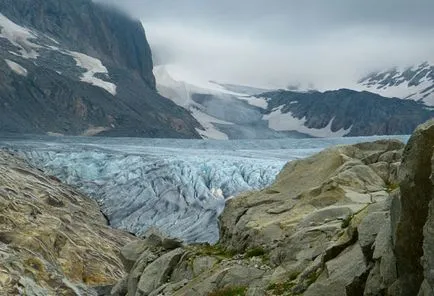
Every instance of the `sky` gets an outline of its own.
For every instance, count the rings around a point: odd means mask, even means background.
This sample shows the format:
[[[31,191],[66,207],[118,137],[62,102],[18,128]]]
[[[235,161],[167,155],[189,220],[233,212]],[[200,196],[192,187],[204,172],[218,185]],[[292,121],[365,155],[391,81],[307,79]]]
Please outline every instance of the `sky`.
[[[318,89],[331,89],[349,86],[370,72],[397,66],[406,66],[425,61],[434,61],[434,0],[243,0],[97,0],[115,5],[142,21],[152,50],[155,65],[174,64],[179,68],[207,79],[227,83],[236,83],[260,87],[313,86]]]

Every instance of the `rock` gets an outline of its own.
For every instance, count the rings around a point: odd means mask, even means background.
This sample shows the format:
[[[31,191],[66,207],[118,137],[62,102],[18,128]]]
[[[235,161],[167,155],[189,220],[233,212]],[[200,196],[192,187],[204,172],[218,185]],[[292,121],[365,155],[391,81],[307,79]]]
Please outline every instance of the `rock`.
[[[434,291],[430,286],[426,280],[425,279],[422,283],[421,287],[419,291],[418,296],[430,296],[434,295]]]
[[[403,144],[395,141],[379,141],[373,143],[334,147],[306,159],[292,162],[285,166],[273,185],[261,191],[246,193],[229,201],[221,217],[221,239],[217,246],[202,245],[182,246],[174,251],[170,251],[163,247],[164,238],[159,235],[147,238],[154,242],[155,249],[152,260],[138,259],[130,272],[128,290],[129,295],[140,295],[207,296],[212,293],[225,295],[238,290],[247,295],[330,295],[334,296],[349,295],[383,295],[393,284],[397,279],[396,265],[397,261],[394,255],[392,233],[399,215],[399,190],[390,191],[388,186],[390,161],[395,161],[399,153],[392,152],[402,148]],[[259,255],[250,256],[252,249]]]
[[[126,276],[116,284],[112,289],[110,294],[106,294],[108,295],[113,296],[123,296],[127,295],[128,291],[128,286],[127,288],[128,282],[128,276]]]
[[[384,153],[380,156],[378,160],[379,162],[392,163],[398,162],[401,160],[402,156],[402,150],[395,150],[393,151],[388,151]],[[403,146],[401,149],[404,148]]]
[[[389,174],[390,174],[389,163],[385,162],[379,162],[371,164],[368,166],[373,169],[377,175],[381,177],[382,178],[384,182],[388,182],[390,177]]]
[[[361,247],[366,258],[372,258],[373,252],[372,247],[377,237],[377,235],[383,226],[386,225],[387,221],[389,218],[389,213],[385,212],[373,212],[375,213],[368,214],[362,221],[358,227],[359,240],[358,240]]]
[[[434,295],[434,200],[431,200],[429,204],[429,210],[427,220],[423,230],[423,237],[424,235],[423,244],[423,256],[421,259],[424,270],[424,274],[425,282],[423,290],[424,290],[425,295]]]
[[[90,136],[95,135],[133,137],[200,138],[196,128],[202,128],[189,112],[172,101],[159,95],[153,73],[152,54],[141,22],[131,18],[126,14],[91,0],[68,1],[50,0],[1,0],[0,5],[1,16],[14,23],[14,28],[27,32],[32,36],[32,42],[18,41],[26,47],[16,46],[6,38],[0,38],[0,96],[4,105],[0,110],[0,132],[12,133],[43,134],[47,133]],[[5,60],[10,60],[27,70],[28,75],[19,75],[10,68]],[[101,73],[87,72],[88,63],[99,65],[98,69],[91,69]],[[34,58],[27,58],[21,55],[20,48],[24,52],[31,52]],[[84,79],[83,73],[89,76]]]
[[[111,295],[111,292],[114,287],[114,285],[105,285],[107,286],[92,287],[95,291],[96,292],[96,296],[104,296]]]
[[[424,269],[419,261],[423,255],[424,248],[428,251],[423,261],[425,268],[425,276],[429,284],[434,283],[434,273],[432,276],[429,271],[434,267],[434,259],[428,249],[433,247],[431,239],[432,235],[427,237],[424,241],[423,229],[426,222],[428,226],[424,229],[426,234],[430,233],[431,229],[431,222],[428,218],[429,206],[433,194],[431,178],[432,167],[431,160],[434,148],[434,121],[432,120],[418,127],[411,137],[403,153],[403,158],[399,172],[400,188],[401,193],[399,222],[396,228],[396,234],[395,249],[400,287],[403,295],[417,295],[421,284],[424,278]]]
[[[210,256],[207,256],[203,257],[198,257],[193,259],[192,270],[193,270],[193,274],[197,276],[198,275],[213,268],[218,262],[219,261],[215,258]]]
[[[125,246],[121,249],[120,257],[124,265],[126,271],[129,272],[135,263],[143,253],[148,247],[147,242],[142,240],[138,240],[130,243]]]
[[[148,265],[158,259],[158,255],[149,250],[146,250],[139,258],[135,263],[132,268],[128,276],[127,283],[127,289],[129,294],[134,295],[136,294],[138,283],[142,276],[143,272]]]
[[[389,178],[388,183],[393,185],[397,185],[399,183],[398,176],[398,171],[401,164],[400,162],[395,162],[390,164],[389,172]]]
[[[149,228],[145,234],[145,243],[148,247],[155,248],[161,247],[162,245],[164,235],[154,228]]]
[[[172,250],[178,248],[182,246],[182,241],[178,239],[174,238],[168,238],[164,237],[162,241],[162,247],[166,250]]]
[[[364,285],[363,277],[368,275],[366,273],[368,269],[361,249],[359,245],[356,244],[346,250],[336,258],[326,263],[327,276],[311,285],[304,294],[305,296],[316,295],[355,295],[351,292],[356,290],[361,291]]]
[[[130,235],[109,227],[96,202],[84,196],[72,188],[44,175],[41,171],[31,168],[28,164],[6,152],[0,150],[0,295],[18,295],[17,289],[21,287],[26,295],[75,295],[75,291],[82,291],[83,296],[97,293],[91,287],[113,285],[123,277],[125,273],[122,262],[118,255],[121,247],[136,239]],[[47,202],[48,199],[57,202]]]
[[[160,257],[146,267],[143,272],[138,283],[136,295],[149,295],[150,293],[168,280],[173,270],[179,261],[181,257],[184,252],[180,247]]]
[[[382,290],[383,292],[384,287],[382,287],[382,281],[380,271],[380,264],[377,262],[373,269],[370,272],[368,278],[366,282],[364,291],[363,295],[366,296],[373,296],[382,295]]]

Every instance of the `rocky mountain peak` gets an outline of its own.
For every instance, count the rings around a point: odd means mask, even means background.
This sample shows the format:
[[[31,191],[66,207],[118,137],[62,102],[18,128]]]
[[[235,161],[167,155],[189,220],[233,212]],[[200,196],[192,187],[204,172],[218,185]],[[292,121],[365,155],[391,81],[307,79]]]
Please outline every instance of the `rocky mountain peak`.
[[[359,80],[358,84],[370,91],[375,92],[388,97],[397,97],[403,99],[410,99],[418,101],[421,101],[430,106],[434,105],[434,64],[426,61],[410,67],[395,67],[382,71],[373,72]]]

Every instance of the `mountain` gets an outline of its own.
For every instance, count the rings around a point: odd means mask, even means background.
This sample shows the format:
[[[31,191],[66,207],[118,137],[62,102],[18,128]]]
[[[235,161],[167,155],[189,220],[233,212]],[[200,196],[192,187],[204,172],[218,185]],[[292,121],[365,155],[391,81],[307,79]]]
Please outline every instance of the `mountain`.
[[[154,72],[157,79],[157,88],[161,94],[171,99],[177,104],[191,111],[192,115],[200,122],[205,129],[199,132],[204,138],[221,139],[304,137],[327,137],[360,136],[395,134],[410,134],[418,124],[434,116],[434,111],[421,103],[410,100],[403,100],[383,97],[377,94],[365,91],[360,92],[346,89],[322,92],[314,91],[300,92],[281,90],[259,93],[252,95],[255,91],[263,92],[263,89],[232,84],[220,84],[195,77],[173,65],[155,67]]]
[[[0,5],[0,132],[36,133],[50,133],[76,135],[90,135],[195,138],[200,137],[195,129],[201,126],[188,112],[157,93],[153,73],[152,55],[141,23],[111,8],[85,0],[1,0]]]
[[[403,99],[410,99],[423,102],[427,105],[434,106],[434,64],[427,62],[426,62],[410,67],[397,67],[383,71],[374,72],[362,78],[358,83],[357,88],[367,90],[388,97],[397,97]]]
[[[267,138],[300,137],[306,137],[297,132],[277,131],[269,128],[267,122],[262,119],[263,115],[263,111],[267,106],[267,102],[262,98],[253,96],[249,94],[255,88],[242,87],[234,85],[226,87],[223,85],[197,77],[174,65],[155,66],[154,72],[157,82],[157,90],[164,96],[169,98],[178,105],[187,109],[203,127],[199,132],[203,138],[216,139],[244,139]]]
[[[318,92],[307,92],[303,93],[287,91],[278,91],[261,94],[260,96],[266,99],[268,105],[265,111],[264,119],[268,120],[269,127],[277,131],[294,130],[317,137],[330,136],[328,137],[410,134],[418,125],[434,116],[434,111],[422,103],[410,100],[403,100],[395,98],[386,98],[374,93],[343,89],[334,91]]]

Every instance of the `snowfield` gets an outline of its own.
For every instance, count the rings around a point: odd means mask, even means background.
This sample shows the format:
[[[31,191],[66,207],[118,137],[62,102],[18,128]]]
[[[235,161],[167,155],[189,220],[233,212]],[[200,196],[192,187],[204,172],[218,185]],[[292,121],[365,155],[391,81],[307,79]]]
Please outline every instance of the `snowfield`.
[[[36,50],[40,48],[40,46],[31,41],[37,39],[37,36],[32,31],[28,29],[18,25],[10,20],[2,14],[0,12],[0,37],[8,39],[13,45],[19,48],[19,53],[13,53],[23,58],[30,59],[35,59],[39,56]]]
[[[341,129],[337,131],[333,131],[331,129],[334,119],[333,117],[325,128],[318,129],[310,128],[305,125],[306,121],[306,118],[299,119],[293,116],[292,112],[284,113],[281,111],[284,106],[281,106],[269,114],[263,116],[263,119],[268,121],[270,128],[279,131],[292,131],[294,130],[314,137],[323,138],[343,137],[347,135],[351,132],[351,126],[347,129]]]
[[[287,161],[305,157],[332,145],[360,142],[378,138],[301,139],[225,141],[139,139],[110,139],[96,138],[40,137],[21,139],[2,137],[0,141],[0,146],[13,150],[36,166],[70,184],[75,186],[97,200],[112,226],[141,235],[151,227],[156,227],[170,236],[178,237],[187,242],[203,242],[216,243],[219,237],[218,228],[218,217],[224,209],[225,201],[245,191],[261,189],[271,184]]]
[[[114,84],[95,77],[95,74],[99,73],[102,74],[107,74],[109,73],[107,69],[100,60],[89,56],[82,53],[70,51],[70,55],[74,57],[78,67],[83,68],[87,70],[81,77],[81,81],[94,85],[103,89],[110,93],[114,96],[116,96],[116,92],[117,86]]]

